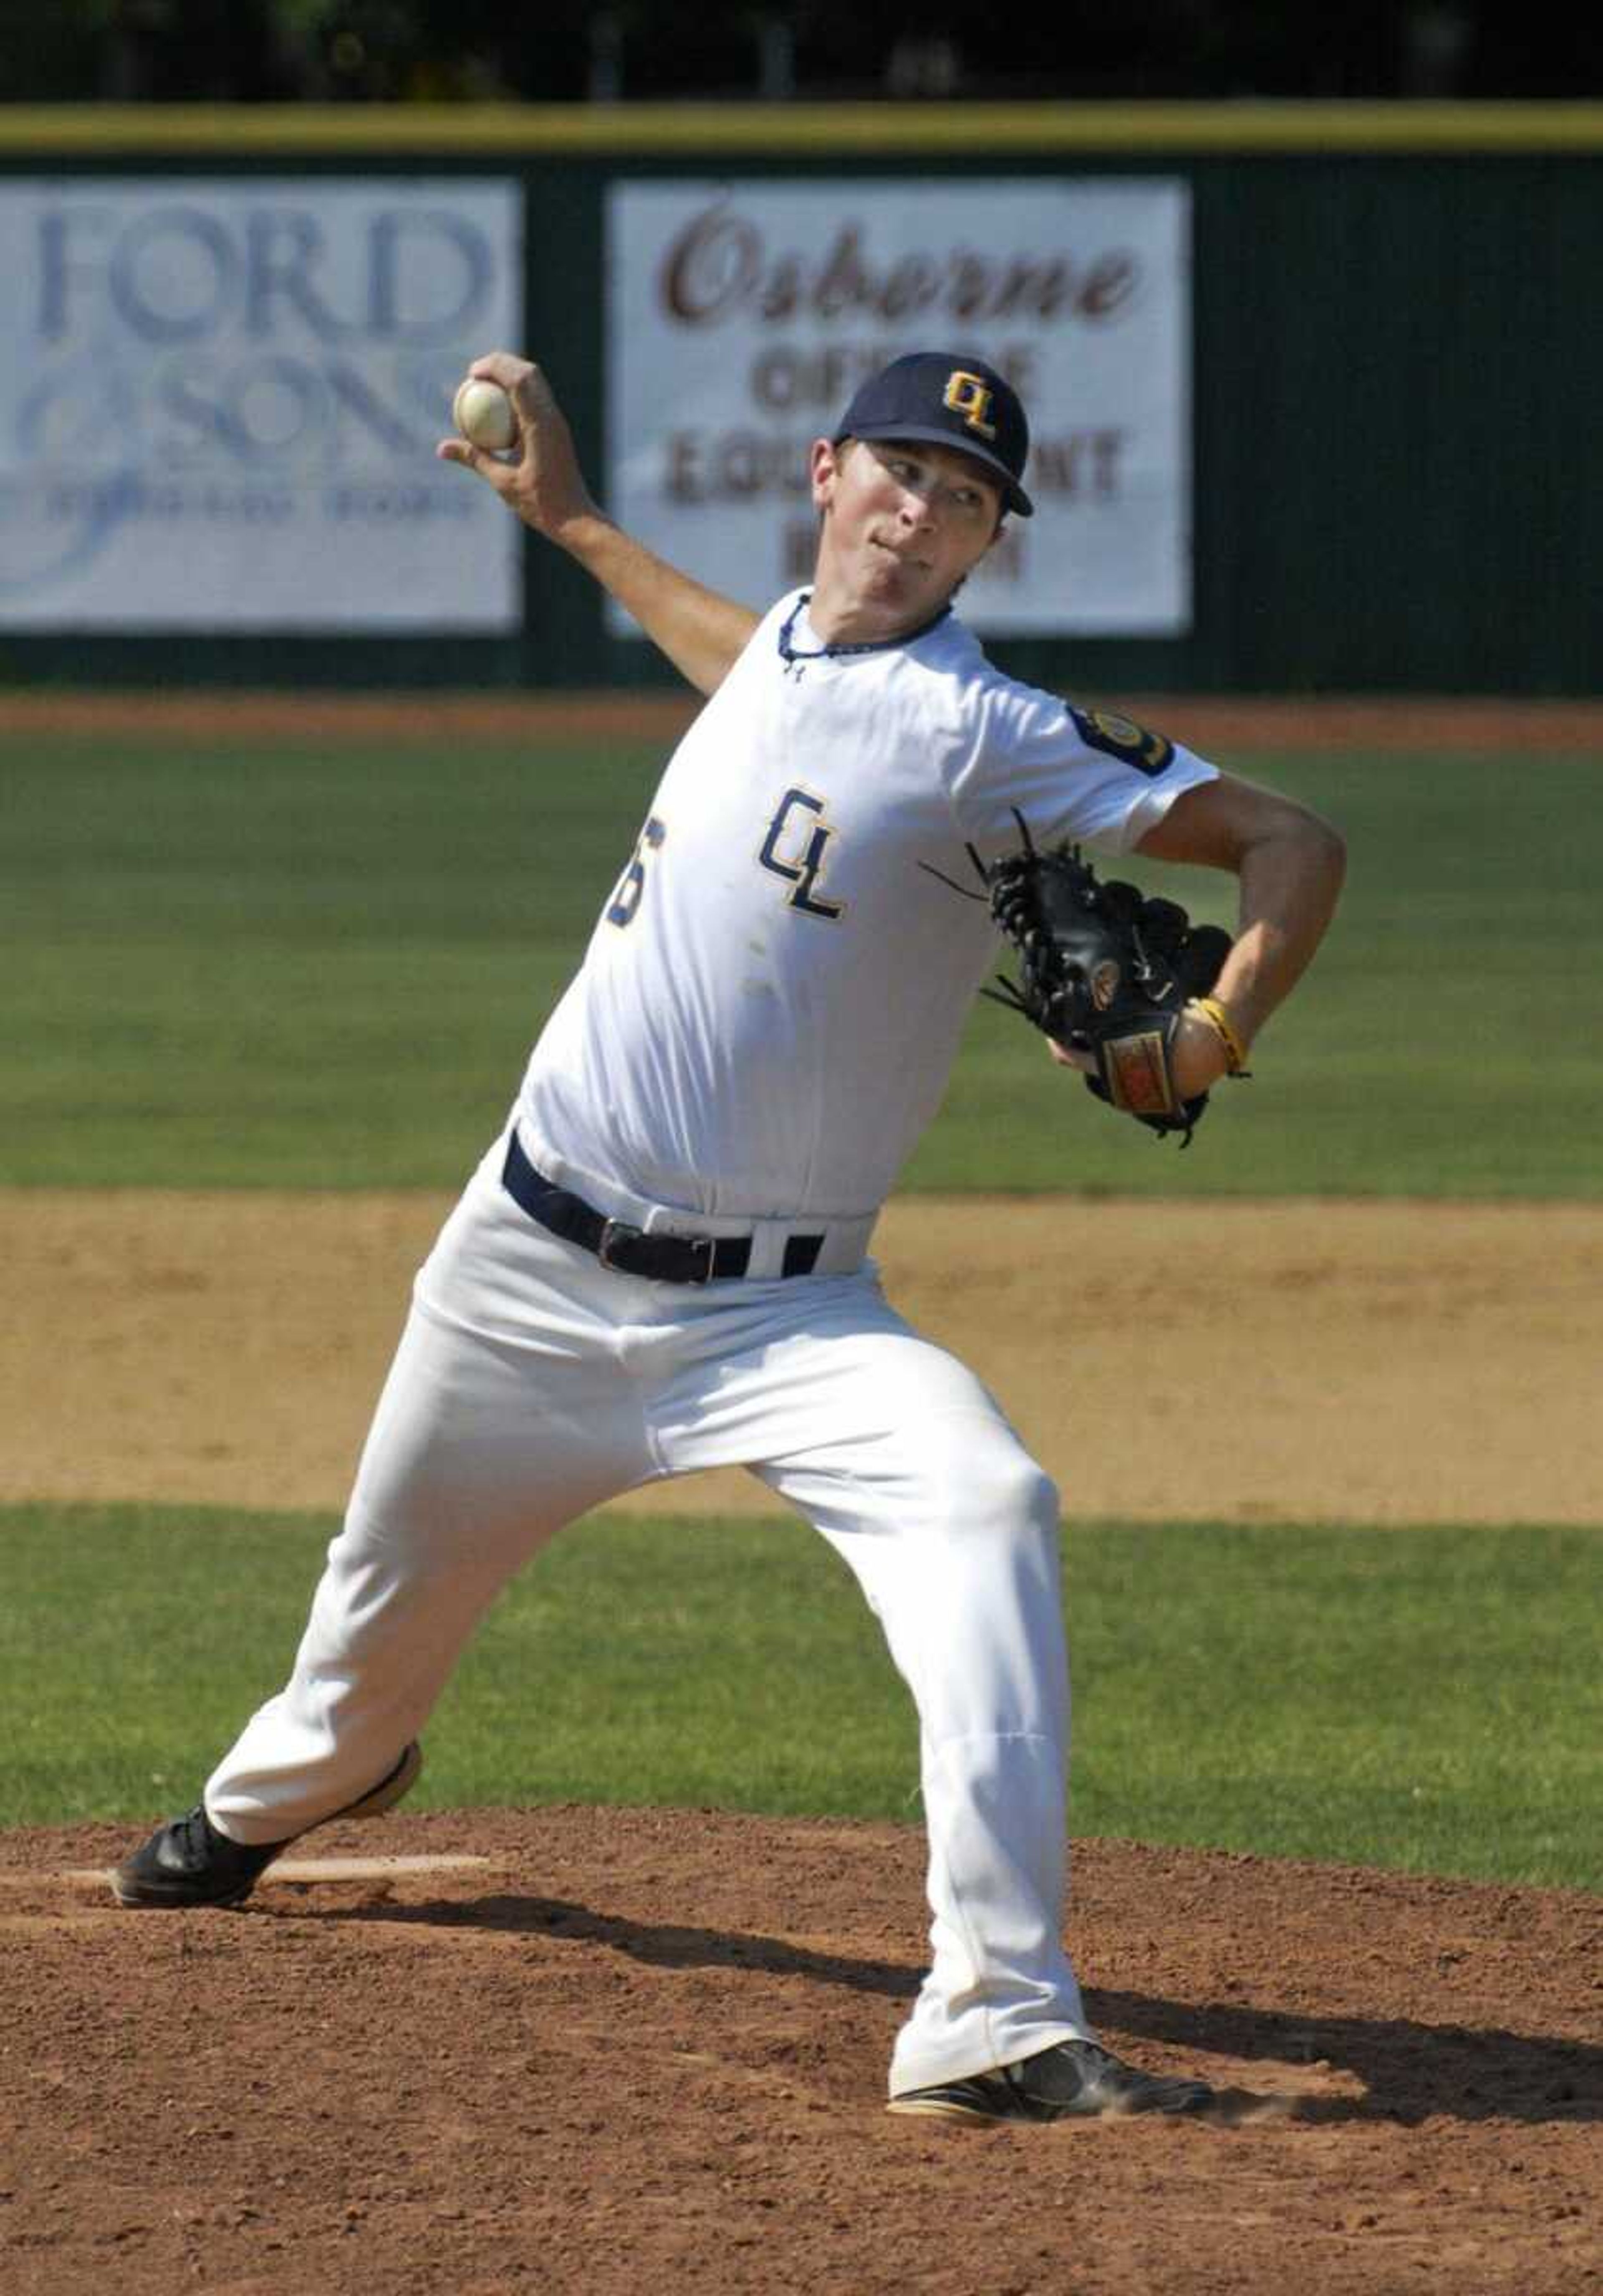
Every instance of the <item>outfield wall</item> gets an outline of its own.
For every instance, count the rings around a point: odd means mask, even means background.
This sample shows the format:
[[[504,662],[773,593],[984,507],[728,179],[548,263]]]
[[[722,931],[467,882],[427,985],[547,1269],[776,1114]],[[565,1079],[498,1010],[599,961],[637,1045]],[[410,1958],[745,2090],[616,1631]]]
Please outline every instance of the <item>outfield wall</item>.
[[[1603,338],[1594,288],[1603,211],[1603,106],[1203,106],[443,108],[438,111],[18,111],[0,116],[0,245],[20,319],[0,410],[0,683],[603,687],[675,684],[645,644],[612,628],[583,578],[430,463],[446,375],[510,330],[552,370],[593,476],[627,491],[623,423],[650,422],[658,343],[626,378],[617,216],[708,191],[765,219],[770,307],[798,291],[784,267],[787,211],[803,258],[830,248],[831,188],[866,215],[863,271],[810,286],[840,308],[795,327],[796,372],[849,375],[853,358],[929,324],[896,306],[919,258],[875,262],[875,232],[920,231],[945,264],[1029,241],[1023,284],[998,287],[985,332],[1035,366],[1046,484],[994,654],[1020,675],[1089,693],[1361,692],[1579,696],[1600,690],[1592,576],[1603,499]],[[321,285],[307,245],[360,208],[370,330],[391,320],[397,246],[433,230],[441,306],[427,357],[392,324],[393,368]],[[1154,302],[1125,334],[1125,371],[1097,371],[1093,308],[1141,198],[1182,224]],[[143,412],[105,395],[118,329],[143,337],[168,414],[150,436],[176,468],[138,479],[149,535],[131,531],[129,458]],[[351,461],[336,473],[346,527],[273,545],[272,521],[333,498],[326,459],[315,480],[290,431],[311,406]],[[203,267],[164,307],[137,286],[180,205]],[[315,400],[268,323],[317,321],[329,361]],[[1076,311],[1040,283],[1041,248],[1084,230]],[[258,434],[233,421],[228,391],[252,355]],[[734,487],[706,512],[707,535],[753,512]],[[143,198],[153,203],[122,272],[117,236]],[[727,382],[728,352],[702,343],[707,401]],[[234,333],[225,357],[208,328],[226,291]],[[294,191],[297,219],[263,226],[264,201]],[[706,492],[701,464],[680,457],[681,496]],[[205,487],[209,524],[179,522]],[[258,270],[234,275],[255,230]]]

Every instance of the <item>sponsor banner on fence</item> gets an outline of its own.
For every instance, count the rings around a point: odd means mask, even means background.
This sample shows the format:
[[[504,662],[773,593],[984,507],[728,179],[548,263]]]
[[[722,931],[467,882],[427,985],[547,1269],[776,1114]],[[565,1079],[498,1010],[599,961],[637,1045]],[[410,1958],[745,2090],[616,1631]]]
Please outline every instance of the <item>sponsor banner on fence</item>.
[[[520,619],[519,528],[481,483],[434,460],[434,443],[449,431],[451,390],[472,356],[521,338],[520,199],[512,179],[166,178],[0,181],[0,277],[6,284],[7,326],[0,336],[0,625],[34,629],[274,631],[506,630]]]
[[[621,522],[665,556],[757,608],[809,575],[817,536],[806,476],[810,441],[829,433],[859,381],[903,352],[928,348],[983,356],[1015,382],[1031,415],[1033,521],[1013,520],[964,593],[964,619],[986,633],[1168,635],[1187,629],[1190,617],[1189,201],[1183,182],[1145,178],[985,181],[940,180],[617,184],[609,194],[609,502]]]

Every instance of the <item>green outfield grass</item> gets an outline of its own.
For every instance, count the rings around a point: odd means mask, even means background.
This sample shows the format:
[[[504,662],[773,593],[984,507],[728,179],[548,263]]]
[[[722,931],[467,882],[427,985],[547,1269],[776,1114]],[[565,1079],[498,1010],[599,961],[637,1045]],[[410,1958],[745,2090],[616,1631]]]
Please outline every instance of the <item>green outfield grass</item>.
[[[1603,1687],[1581,1620],[1594,1614],[1603,1533],[1564,1529],[1318,1529],[1183,1525],[1074,1529],[1067,1538],[1067,1597],[1075,1669],[1075,1833],[1603,1890]],[[487,1621],[432,1725],[420,1807],[596,1801],[919,1819],[912,1713],[845,1567],[799,1523],[654,1521],[609,1513],[568,1532],[516,1580]],[[0,1511],[8,1599],[0,1612],[0,1824],[116,1817],[135,1824],[192,1801],[207,1766],[288,1667],[331,1521],[204,1510],[39,1506]]]
[[[9,985],[0,1020],[0,1184],[454,1186],[503,1119],[533,1036],[573,967],[644,815],[661,756],[637,747],[165,750],[145,744],[12,739],[1,744],[0,947]],[[1116,1120],[1050,1065],[1026,1027],[986,1004],[976,1007],[946,1108],[906,1176],[912,1187],[1592,1196],[1603,1190],[1603,758],[1393,756],[1251,758],[1247,775],[1308,797],[1345,829],[1353,857],[1345,911],[1309,981],[1258,1047],[1254,1083],[1221,1089],[1202,1135],[1183,1157]],[[1224,881],[1191,873],[1168,881],[1196,910],[1223,916]]]

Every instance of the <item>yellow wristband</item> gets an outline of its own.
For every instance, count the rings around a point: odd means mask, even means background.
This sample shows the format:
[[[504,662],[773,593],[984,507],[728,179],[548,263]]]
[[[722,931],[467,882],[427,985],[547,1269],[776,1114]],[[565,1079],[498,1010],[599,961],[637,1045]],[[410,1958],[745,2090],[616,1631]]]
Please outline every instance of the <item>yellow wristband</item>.
[[[1224,1047],[1228,1074],[1234,1077],[1244,1073],[1247,1056],[1246,1048],[1223,1007],[1217,999],[1210,996],[1191,999],[1189,1008],[1197,1012],[1212,1026]]]

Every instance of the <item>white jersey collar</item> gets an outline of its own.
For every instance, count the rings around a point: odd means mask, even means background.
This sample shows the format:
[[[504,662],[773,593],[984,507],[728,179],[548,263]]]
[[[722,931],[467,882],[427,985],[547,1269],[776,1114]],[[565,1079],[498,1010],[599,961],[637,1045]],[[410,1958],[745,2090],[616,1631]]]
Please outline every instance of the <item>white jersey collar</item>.
[[[944,621],[953,611],[949,599],[927,621],[908,632],[881,641],[827,644],[820,640],[807,612],[812,592],[801,592],[776,633],[779,655],[785,665],[813,660],[830,660],[879,653],[913,644]]]

